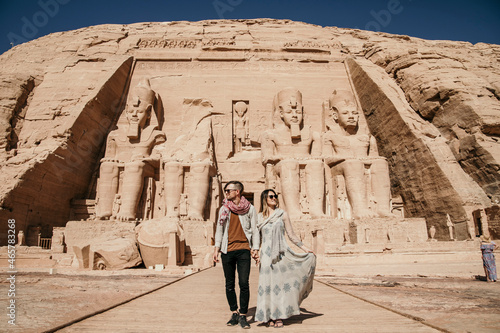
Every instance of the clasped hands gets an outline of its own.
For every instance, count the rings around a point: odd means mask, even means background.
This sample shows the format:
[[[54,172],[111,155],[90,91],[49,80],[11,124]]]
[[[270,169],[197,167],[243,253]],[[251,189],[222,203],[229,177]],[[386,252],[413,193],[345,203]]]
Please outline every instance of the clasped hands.
[[[260,261],[259,250],[251,250],[251,256],[255,261],[257,266],[259,265]]]

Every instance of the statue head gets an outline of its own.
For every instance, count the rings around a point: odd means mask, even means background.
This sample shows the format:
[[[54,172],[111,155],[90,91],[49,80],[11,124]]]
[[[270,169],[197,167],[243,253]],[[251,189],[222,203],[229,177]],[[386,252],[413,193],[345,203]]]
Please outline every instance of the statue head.
[[[150,119],[153,106],[155,102],[155,94],[151,87],[148,79],[143,79],[132,91],[125,110],[127,119],[129,123],[129,128],[128,137],[131,139],[138,139],[139,137],[140,129],[144,129],[148,120]]]
[[[246,113],[247,109],[247,104],[244,102],[242,101],[240,101],[236,103],[235,102],[234,109],[240,118],[241,117]]]
[[[303,118],[303,114],[302,95],[300,91],[294,88],[285,88],[276,94],[273,105],[273,112],[279,111],[280,117],[285,124],[289,127],[300,126],[302,123]]]
[[[342,94],[338,94],[335,90],[329,99],[329,105],[331,113],[332,118],[344,129],[348,131],[353,131],[357,130],[358,126],[359,118],[359,112],[352,95],[348,93]]]

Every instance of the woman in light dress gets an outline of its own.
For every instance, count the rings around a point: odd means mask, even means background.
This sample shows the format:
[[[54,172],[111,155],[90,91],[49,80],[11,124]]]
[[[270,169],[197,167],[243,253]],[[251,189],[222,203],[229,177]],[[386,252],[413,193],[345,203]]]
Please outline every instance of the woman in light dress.
[[[293,231],[288,214],[279,208],[278,197],[273,189],[267,189],[261,193],[261,207],[257,226],[261,234],[261,242],[259,261],[260,265],[258,295],[255,320],[277,328],[283,327],[283,320],[300,313],[300,303],[311,293],[316,263],[316,257],[312,250],[305,246]],[[285,232],[294,244],[307,253],[295,253],[288,245],[285,239]]]
[[[498,246],[492,241],[490,237],[481,236],[481,244],[480,248],[482,252],[483,265],[486,276],[488,282],[496,282],[497,278],[497,273],[494,252]]]

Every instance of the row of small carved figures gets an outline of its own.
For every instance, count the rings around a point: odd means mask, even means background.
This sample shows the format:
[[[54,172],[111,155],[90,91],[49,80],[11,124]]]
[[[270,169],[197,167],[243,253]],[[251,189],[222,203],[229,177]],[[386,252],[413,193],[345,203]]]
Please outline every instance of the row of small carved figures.
[[[140,39],[137,45],[140,48],[196,48],[200,43],[202,47],[217,46],[235,46],[236,44],[235,39],[212,39],[208,40],[194,39],[166,39],[158,38],[156,39]],[[305,48],[315,48],[319,49],[324,48],[338,48],[341,46],[336,43],[322,43],[306,41],[285,42],[282,47],[285,48],[292,48],[296,47]]]

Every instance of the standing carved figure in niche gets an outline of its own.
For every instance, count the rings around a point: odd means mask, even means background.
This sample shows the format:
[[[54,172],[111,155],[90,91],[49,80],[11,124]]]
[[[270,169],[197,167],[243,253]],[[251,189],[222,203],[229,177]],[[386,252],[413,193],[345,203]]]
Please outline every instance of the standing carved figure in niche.
[[[143,79],[131,92],[125,109],[126,123],[121,118],[117,124],[118,129],[111,131],[108,136],[105,156],[101,161],[100,174],[98,186],[98,201],[96,209],[96,217],[100,219],[107,219],[111,217],[124,221],[135,219],[140,198],[143,189],[145,177],[154,177],[155,169],[159,168],[159,157],[152,155],[153,147],[166,141],[166,136],[159,128],[157,113],[161,111],[156,109],[158,104],[158,97],[150,86],[149,80]],[[120,192],[120,206],[116,216],[112,216],[115,197]]]
[[[26,245],[25,242],[25,237],[23,229],[22,231],[21,229],[18,233],[18,241],[17,245],[22,246]]]
[[[331,168],[332,176],[342,175],[344,177],[347,197],[352,208],[352,217],[357,218],[369,217],[374,215],[385,216],[391,216],[390,209],[390,183],[388,165],[384,157],[379,156],[375,138],[359,127],[359,112],[353,96],[347,92],[341,94],[333,93],[329,100],[329,111],[327,125],[327,131],[324,135],[324,142],[323,153],[326,163]],[[376,206],[376,212],[370,211],[369,204],[370,194],[374,199]],[[369,169],[369,177],[365,174]],[[371,189],[371,194],[367,189]]]
[[[300,203],[301,199],[300,182],[300,167],[305,165],[305,181],[309,213],[313,218],[323,217],[324,195],[324,172],[323,163],[320,157],[321,153],[321,142],[319,133],[311,130],[310,126],[303,126],[303,115],[302,96],[301,92],[294,88],[287,88],[277,93],[273,103],[273,114],[279,114],[280,120],[275,124],[273,129],[262,133],[262,160],[266,170],[268,184],[273,176],[271,173],[276,173],[280,179],[281,190],[288,213],[292,219],[300,218],[302,214]]]
[[[244,101],[240,101],[234,104],[233,123],[235,152],[241,152],[244,146],[250,145],[249,130],[249,123],[247,115],[248,106]]]
[[[113,211],[112,216],[117,216],[120,210],[121,202],[121,195],[116,193],[115,198],[113,205]]]
[[[449,214],[447,214],[447,228],[448,226],[450,240],[455,240],[454,233],[454,225]]]
[[[181,194],[181,198],[179,208],[180,216],[183,217],[187,216],[188,214],[188,203],[187,194]]]

